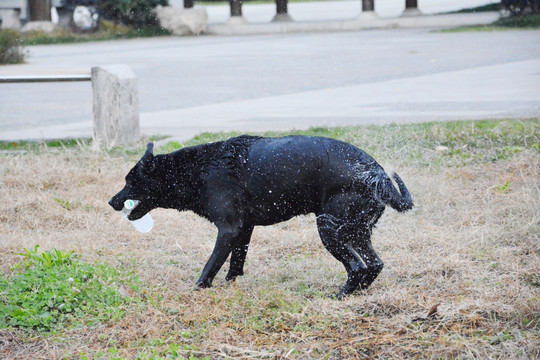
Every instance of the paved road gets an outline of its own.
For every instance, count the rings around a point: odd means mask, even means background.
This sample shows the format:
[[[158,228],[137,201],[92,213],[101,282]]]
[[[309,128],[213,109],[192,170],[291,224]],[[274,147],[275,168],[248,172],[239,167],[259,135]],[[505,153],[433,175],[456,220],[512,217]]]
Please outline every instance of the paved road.
[[[167,38],[31,47],[28,65],[0,67],[0,74],[82,72],[97,64],[124,63],[131,67],[139,79],[141,126],[144,134],[166,134],[185,139],[203,131],[230,130],[255,130],[305,128],[310,126],[517,117],[540,117],[540,31],[515,31],[459,33],[444,33],[418,30],[378,30],[351,32],[247,36]],[[5,140],[87,136],[92,134],[91,83],[57,83],[53,84],[0,84],[0,139]]]

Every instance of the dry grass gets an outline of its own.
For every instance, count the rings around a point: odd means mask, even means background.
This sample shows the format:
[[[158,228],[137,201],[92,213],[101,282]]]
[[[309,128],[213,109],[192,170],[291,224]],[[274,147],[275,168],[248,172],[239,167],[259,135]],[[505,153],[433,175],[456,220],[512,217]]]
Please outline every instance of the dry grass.
[[[26,154],[0,154],[0,271],[7,273],[19,260],[18,251],[36,246],[77,251],[86,261],[103,260],[115,266],[136,268],[145,286],[143,310],[131,311],[123,320],[96,328],[72,329],[53,334],[30,333],[17,330],[0,330],[0,358],[42,359],[61,358],[173,358],[175,354],[203,358],[370,358],[444,358],[527,359],[540,357],[540,221],[540,153],[528,149],[507,160],[456,167],[402,167],[397,169],[412,193],[417,208],[403,215],[388,209],[374,234],[373,242],[386,267],[370,289],[340,302],[326,298],[338,290],[345,279],[344,268],[322,247],[311,215],[255,230],[246,265],[246,275],[232,284],[224,282],[224,271],[216,277],[214,289],[193,292],[194,283],[213,247],[216,232],[212,225],[192,214],[161,210],[152,211],[156,226],[150,234],[142,236],[108,206],[107,199],[123,186],[123,179],[134,159],[82,149]],[[437,312],[426,319],[429,309],[438,303]]]

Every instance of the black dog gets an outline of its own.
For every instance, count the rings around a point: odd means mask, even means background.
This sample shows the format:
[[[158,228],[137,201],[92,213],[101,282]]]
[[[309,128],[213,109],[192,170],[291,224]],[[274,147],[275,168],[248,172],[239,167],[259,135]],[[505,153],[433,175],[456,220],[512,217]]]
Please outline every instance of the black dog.
[[[343,298],[359,287],[366,288],[375,280],[384,265],[372,247],[370,237],[374,226],[388,205],[401,212],[411,209],[413,204],[410,194],[398,174],[392,175],[398,186],[398,191],[385,171],[374,159],[361,150],[349,144],[328,138],[297,136],[270,138],[242,136],[224,141],[185,148],[169,154],[153,156],[153,143],[149,144],[145,154],[127,176],[125,187],[108,202],[115,210],[120,211],[126,199],[140,200],[140,204],[130,213],[129,220],[136,220],[155,208],[171,208],[181,211],[190,210],[214,223],[218,229],[216,245],[197,283],[199,287],[210,287],[214,278],[231,253],[230,269],[225,279],[232,280],[243,274],[243,268],[253,228],[257,225],[269,225],[284,221],[301,214],[315,213],[320,236],[326,249],[345,266],[348,276],[347,282],[336,297]]]

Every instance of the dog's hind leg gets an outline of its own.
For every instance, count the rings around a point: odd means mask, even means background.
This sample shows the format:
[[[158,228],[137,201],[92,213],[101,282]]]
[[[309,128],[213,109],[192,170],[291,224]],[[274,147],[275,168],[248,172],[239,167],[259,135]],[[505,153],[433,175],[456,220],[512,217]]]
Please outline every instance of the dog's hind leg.
[[[371,238],[373,228],[384,212],[384,208],[375,202],[368,202],[363,204],[363,208],[367,210],[356,211],[356,217],[358,220],[355,225],[356,227],[356,235],[353,240],[349,243],[352,249],[351,250],[361,258],[366,267],[361,279],[360,284],[361,288],[364,289],[368,288],[382,271],[384,264],[373,248]]]
[[[347,281],[336,297],[342,298],[352,293],[360,286],[365,289],[374,281],[383,268],[383,263],[374,250],[371,244],[371,237],[372,229],[384,211],[384,206],[377,201],[365,196],[343,193],[329,198],[322,207],[317,219],[319,233],[325,246],[335,258],[342,262],[348,273]]]
[[[384,266],[384,264],[375,251],[372,246],[369,234],[365,235],[358,239],[359,243],[351,246],[354,252],[360,256],[363,262],[366,266],[366,269],[360,280],[360,285],[363,290],[369,287],[381,272]]]
[[[322,214],[317,217],[318,230],[322,241],[327,250],[339,261],[343,264],[347,272],[348,276],[346,283],[336,296],[339,301],[353,292],[357,289],[367,269],[361,258],[355,252],[349,244],[350,229],[348,225],[343,223],[337,218],[329,214]]]
[[[243,230],[239,235],[233,245],[231,256],[229,272],[226,276],[226,281],[234,281],[236,277],[244,275],[243,269],[252,233],[254,227],[250,226]]]

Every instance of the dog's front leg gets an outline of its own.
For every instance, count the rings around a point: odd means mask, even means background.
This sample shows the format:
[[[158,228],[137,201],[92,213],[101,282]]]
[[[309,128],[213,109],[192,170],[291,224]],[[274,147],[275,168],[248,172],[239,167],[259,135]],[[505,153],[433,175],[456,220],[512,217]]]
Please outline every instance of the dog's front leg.
[[[233,244],[235,243],[240,231],[236,228],[227,227],[218,227],[218,235],[214,249],[210,258],[207,262],[196,285],[197,287],[204,288],[211,287],[214,278],[221,268],[231,252]]]
[[[240,232],[238,237],[232,245],[232,251],[230,263],[230,268],[228,273],[226,276],[226,281],[234,281],[237,276],[241,276],[244,274],[243,269],[249,245],[250,240],[253,230],[253,226],[247,226]]]

